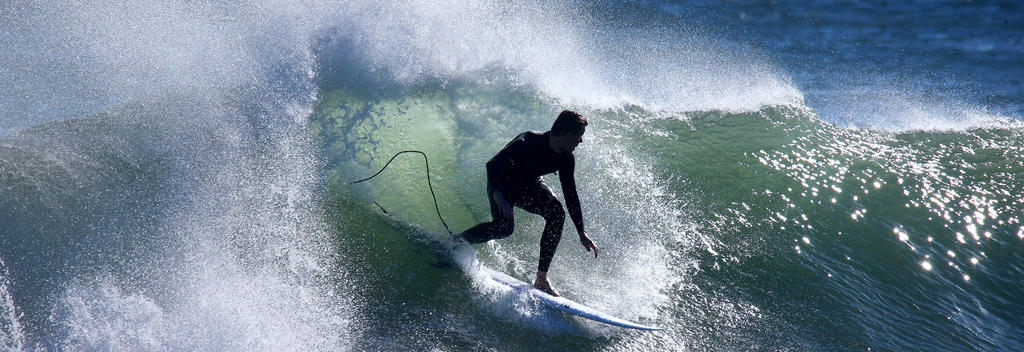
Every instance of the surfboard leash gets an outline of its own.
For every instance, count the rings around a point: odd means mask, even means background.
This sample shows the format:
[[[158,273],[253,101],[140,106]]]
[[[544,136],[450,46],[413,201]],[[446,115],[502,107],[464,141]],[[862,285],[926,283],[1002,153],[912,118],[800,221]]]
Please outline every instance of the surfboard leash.
[[[426,176],[428,187],[430,191],[438,217],[448,233],[454,235],[440,213],[435,193],[433,189],[430,176],[429,161],[427,156],[424,152],[416,150],[405,150],[394,154],[391,158],[381,169],[371,176],[357,181],[352,182],[349,184],[357,184],[371,179],[382,173],[390,164],[398,156],[405,153],[417,153],[423,156],[425,162]],[[374,202],[385,214],[389,213],[380,204],[375,201]]]

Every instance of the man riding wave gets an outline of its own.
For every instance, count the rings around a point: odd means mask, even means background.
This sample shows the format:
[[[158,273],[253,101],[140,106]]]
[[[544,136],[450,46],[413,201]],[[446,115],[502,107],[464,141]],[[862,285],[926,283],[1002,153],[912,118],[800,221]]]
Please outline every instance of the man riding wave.
[[[533,286],[554,296],[559,296],[547,280],[547,272],[560,240],[565,217],[565,208],[540,177],[554,172],[558,173],[568,211],[579,236],[580,243],[597,258],[598,248],[584,231],[581,208],[574,175],[575,165],[574,149],[580,144],[588,122],[582,115],[570,110],[565,110],[560,113],[549,131],[545,132],[528,131],[518,135],[491,159],[486,164],[488,182],[487,190],[492,218],[490,222],[480,223],[457,236],[471,243],[481,243],[510,236],[514,229],[513,205],[532,213],[541,215],[546,221],[541,239],[538,269]]]

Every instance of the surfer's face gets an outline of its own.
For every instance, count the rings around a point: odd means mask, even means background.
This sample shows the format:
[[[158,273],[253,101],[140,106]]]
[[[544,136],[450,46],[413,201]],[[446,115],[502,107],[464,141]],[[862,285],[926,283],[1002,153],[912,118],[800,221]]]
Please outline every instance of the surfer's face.
[[[585,128],[581,128],[581,130],[575,133],[570,133],[560,136],[552,136],[552,146],[555,151],[559,153],[573,152],[578,145],[582,143],[585,130]]]
[[[571,133],[566,136],[569,137],[568,144],[569,142],[568,149],[569,152],[573,152],[579,144],[583,143],[583,136],[585,132],[585,128],[581,128],[581,130],[577,133]]]

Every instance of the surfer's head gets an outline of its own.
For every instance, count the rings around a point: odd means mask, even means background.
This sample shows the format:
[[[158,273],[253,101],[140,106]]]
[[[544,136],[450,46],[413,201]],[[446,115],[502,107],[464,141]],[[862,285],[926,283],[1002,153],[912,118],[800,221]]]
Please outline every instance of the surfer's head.
[[[551,131],[551,146],[557,153],[572,152],[582,141],[582,137],[588,124],[586,118],[572,110],[563,110],[558,116],[552,126]]]

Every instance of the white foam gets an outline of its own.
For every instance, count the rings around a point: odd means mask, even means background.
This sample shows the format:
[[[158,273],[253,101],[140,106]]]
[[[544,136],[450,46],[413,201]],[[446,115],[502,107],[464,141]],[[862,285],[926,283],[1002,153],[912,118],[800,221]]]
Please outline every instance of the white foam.
[[[836,116],[824,116],[824,118],[836,121],[851,127],[894,132],[917,131],[965,131],[974,129],[997,128],[1021,128],[1024,123],[996,112],[989,111],[976,105],[954,97],[930,97],[914,92],[912,88],[888,86],[873,86],[868,90],[854,90],[842,98],[833,102]]]
[[[539,302],[531,295],[521,291],[517,291],[494,280],[485,270],[481,270],[482,263],[477,259],[477,252],[468,245],[463,244],[451,250],[452,257],[472,281],[473,286],[484,299],[480,301],[489,311],[505,320],[534,331],[549,335],[565,334],[584,335],[594,335],[583,328],[581,322],[550,308]]]
[[[650,164],[635,156],[623,146],[611,143],[614,138],[604,139],[596,135],[592,140],[602,152],[600,158],[587,157],[590,146],[581,148],[578,168],[587,172],[577,175],[582,198],[587,216],[588,234],[603,250],[598,259],[581,250],[573,230],[567,230],[563,247],[567,247],[559,259],[564,261],[559,278],[570,282],[589,305],[628,319],[657,319],[659,308],[669,304],[668,288],[684,279],[687,273],[672,265],[673,257],[670,247],[677,251],[685,251],[692,247],[698,233],[694,231],[679,195],[673,194],[665,189],[667,185],[656,177]]]
[[[170,331],[164,319],[163,310],[149,298],[139,294],[126,294],[108,280],[104,280],[93,285],[72,285],[63,297],[49,319],[60,324],[60,328],[64,331],[64,339],[59,343],[62,349],[74,351],[97,350],[162,350],[172,346],[165,346],[166,336]]]
[[[229,277],[219,272],[211,273],[222,281],[200,281],[192,296],[170,302],[158,302],[156,298],[140,293],[127,291],[111,277],[73,284],[64,294],[50,318],[57,324],[63,337],[58,343],[61,349],[72,351],[113,350],[245,350],[300,351],[332,349],[338,345],[323,344],[319,333],[313,333],[324,327],[314,320],[316,314],[305,310],[304,296],[295,296],[288,284],[270,281],[256,282],[244,277]]]
[[[310,46],[313,34],[323,25],[322,19],[333,15],[332,3],[315,1],[254,3],[235,7],[229,3],[154,1],[141,3],[115,0],[90,2],[56,1],[40,5],[21,4],[13,11],[0,12],[0,20],[4,23],[5,35],[0,36],[0,46],[9,49],[0,54],[0,80],[11,83],[0,87],[0,101],[4,106],[0,130],[10,130],[100,112],[127,101],[161,97],[168,93],[181,92],[212,96],[222,95],[225,89],[243,88],[268,91],[286,84],[292,90],[301,90],[310,83],[309,74],[315,66]],[[281,98],[280,93],[290,94],[289,89],[279,89],[264,98]]]
[[[334,43],[348,56],[353,52],[374,75],[389,74],[399,82],[412,83],[425,80],[446,80],[497,67],[511,71],[511,81],[532,86],[565,104],[611,109],[629,104],[641,105],[650,110],[694,111],[699,110],[751,111],[766,105],[802,103],[802,95],[785,76],[755,49],[732,46],[692,35],[686,36],[652,28],[621,29],[570,5],[496,1],[438,1],[420,0],[391,5],[357,4],[346,13]],[[353,64],[351,59],[337,64]]]
[[[104,110],[127,101],[147,102],[185,95],[181,101],[161,104],[168,111],[130,118],[185,120],[176,130],[158,132],[186,137],[148,140],[189,145],[147,145],[145,150],[158,150],[160,170],[173,174],[166,183],[150,186],[168,193],[157,195],[158,219],[129,220],[155,224],[145,229],[159,238],[142,242],[164,245],[137,251],[154,257],[117,259],[139,264],[137,276],[160,277],[152,282],[133,282],[132,277],[103,268],[88,268],[103,279],[92,279],[71,268],[68,274],[77,280],[66,288],[53,311],[52,329],[65,332],[51,343],[66,349],[211,350],[342,350],[348,347],[351,302],[333,288],[344,276],[332,255],[329,230],[318,206],[318,156],[314,155],[312,143],[302,131],[315,95],[313,38],[324,22],[336,15],[337,3],[316,1],[247,3],[193,2],[65,1],[0,12],[0,18],[15,35],[0,37],[0,42],[18,48],[17,55],[0,70],[0,79],[14,83],[0,94],[6,114],[27,115],[17,119],[28,126]],[[226,102],[233,93],[252,100],[237,106]],[[141,130],[138,135],[108,136],[110,141],[149,135]],[[148,155],[127,155],[131,158],[150,160]]]
[[[20,321],[21,315],[10,292],[10,283],[8,270],[2,258],[0,258],[0,350],[9,351],[22,351],[27,350],[28,344],[24,330]]]

